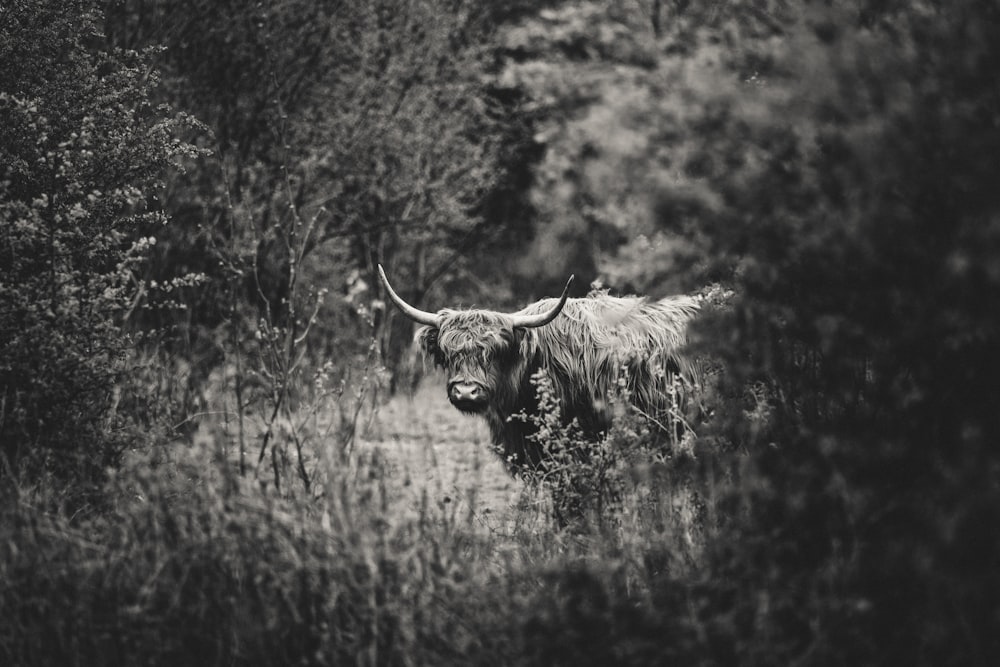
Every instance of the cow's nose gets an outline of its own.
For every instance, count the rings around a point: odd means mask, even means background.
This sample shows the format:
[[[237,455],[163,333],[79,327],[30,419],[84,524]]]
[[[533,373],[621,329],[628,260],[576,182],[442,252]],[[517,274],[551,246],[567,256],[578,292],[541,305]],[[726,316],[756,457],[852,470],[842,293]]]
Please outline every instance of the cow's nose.
[[[450,390],[450,398],[455,401],[478,401],[483,399],[483,390],[478,384],[466,382],[458,382],[452,384]]]
[[[486,399],[485,391],[478,383],[468,382],[454,382],[449,385],[449,400],[457,407],[464,410],[474,410],[485,405]]]

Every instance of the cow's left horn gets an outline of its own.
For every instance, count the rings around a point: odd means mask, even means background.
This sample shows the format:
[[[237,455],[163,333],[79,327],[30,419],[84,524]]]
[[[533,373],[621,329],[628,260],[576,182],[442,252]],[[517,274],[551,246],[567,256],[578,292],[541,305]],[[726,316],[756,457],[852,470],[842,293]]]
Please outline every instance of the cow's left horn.
[[[574,279],[574,275],[570,275],[558,302],[554,307],[547,311],[542,313],[531,315],[511,315],[513,327],[530,328],[539,327],[549,323],[559,315],[567,300],[568,290]]]
[[[381,264],[377,264],[380,277],[387,292],[391,299],[405,315],[418,323],[435,327],[439,325],[440,317],[436,314],[415,308],[403,300],[393,289],[389,283]]]

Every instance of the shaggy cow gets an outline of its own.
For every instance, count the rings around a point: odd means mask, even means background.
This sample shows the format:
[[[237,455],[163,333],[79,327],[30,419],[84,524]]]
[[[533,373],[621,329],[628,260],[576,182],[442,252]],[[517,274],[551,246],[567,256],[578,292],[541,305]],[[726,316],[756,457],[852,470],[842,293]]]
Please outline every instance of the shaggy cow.
[[[512,472],[544,462],[546,456],[540,444],[529,437],[538,430],[531,419],[515,417],[520,413],[531,415],[539,411],[533,375],[540,370],[547,374],[565,421],[576,419],[585,434],[596,439],[611,423],[608,396],[622,389],[633,405],[647,415],[661,415],[669,408],[676,376],[689,377],[693,370],[678,352],[685,340],[686,325],[698,309],[696,299],[681,296],[652,301],[639,297],[614,297],[600,291],[583,298],[566,298],[571,276],[559,299],[543,299],[511,314],[479,309],[463,310],[443,309],[434,314],[414,308],[395,293],[380,266],[379,271],[387,293],[404,314],[422,325],[415,337],[424,351],[448,373],[447,390],[449,401],[461,411],[485,416],[496,448]]]

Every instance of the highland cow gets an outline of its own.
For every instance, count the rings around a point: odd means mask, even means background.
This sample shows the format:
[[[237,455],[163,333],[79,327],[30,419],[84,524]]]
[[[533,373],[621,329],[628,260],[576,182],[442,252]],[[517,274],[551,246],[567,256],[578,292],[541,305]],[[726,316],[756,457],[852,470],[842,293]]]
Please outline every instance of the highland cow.
[[[676,388],[693,378],[693,367],[681,353],[688,323],[699,308],[697,300],[686,295],[651,301],[639,296],[615,297],[603,292],[593,292],[585,298],[567,298],[572,276],[558,299],[543,299],[511,314],[488,310],[463,310],[443,309],[435,313],[419,310],[398,296],[378,266],[387,294],[403,313],[421,325],[415,337],[423,351],[448,374],[447,393],[450,402],[462,412],[481,415],[488,421],[494,446],[512,473],[545,464],[544,443],[538,442],[536,421],[529,417],[538,412],[538,400],[532,376],[541,371],[548,377],[566,424],[575,419],[584,435],[596,440],[609,428],[613,414],[608,397],[621,394],[637,411],[657,419],[676,405]]]

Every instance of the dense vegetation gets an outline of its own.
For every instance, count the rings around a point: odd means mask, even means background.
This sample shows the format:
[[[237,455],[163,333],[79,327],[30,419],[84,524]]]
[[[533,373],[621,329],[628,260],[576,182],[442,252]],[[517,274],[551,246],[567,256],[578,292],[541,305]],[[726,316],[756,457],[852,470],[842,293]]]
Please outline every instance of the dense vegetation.
[[[1000,7],[993,1],[486,2],[473,0],[216,2],[208,0],[11,0],[0,7],[0,614],[2,664],[835,664],[994,665],[1000,658],[1000,411],[996,410],[1000,305]],[[562,530],[531,504],[532,482],[507,525],[484,530],[472,487],[461,503],[426,496],[402,508],[398,472],[379,450],[358,442],[372,410],[420,380],[409,346],[410,325],[382,303],[374,267],[385,263],[408,301],[428,308],[472,302],[508,307],[558,290],[569,272],[616,290],[659,295],[685,289],[706,296],[691,346],[709,368],[703,414],[672,452],[647,451],[649,424],[625,417],[584,463],[574,457],[550,480],[581,516]],[[554,450],[580,444],[555,422],[547,432]]]

